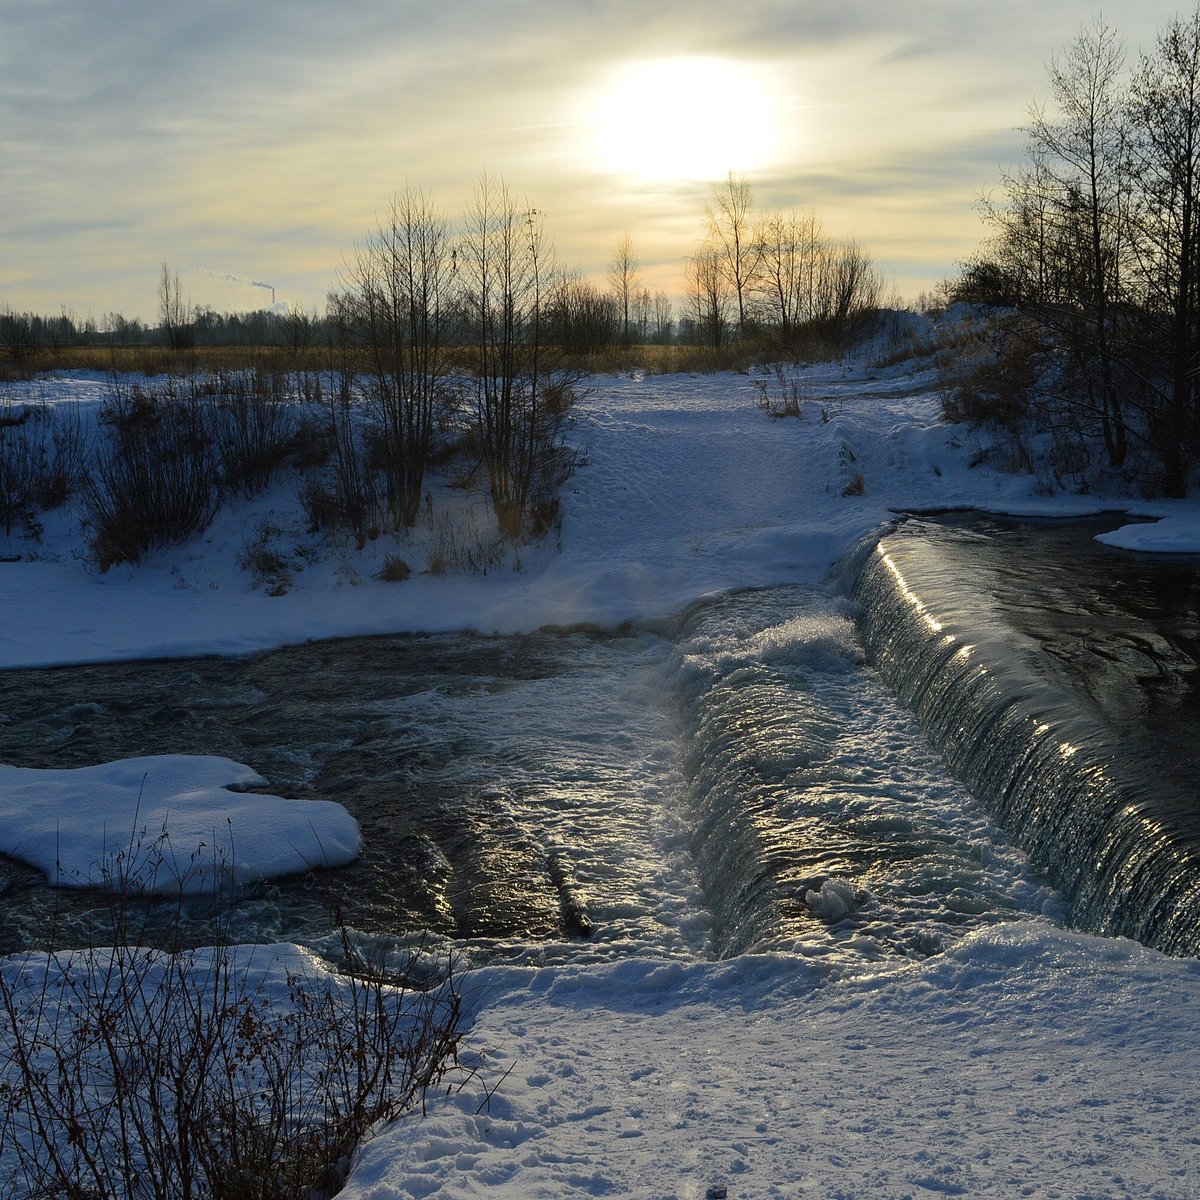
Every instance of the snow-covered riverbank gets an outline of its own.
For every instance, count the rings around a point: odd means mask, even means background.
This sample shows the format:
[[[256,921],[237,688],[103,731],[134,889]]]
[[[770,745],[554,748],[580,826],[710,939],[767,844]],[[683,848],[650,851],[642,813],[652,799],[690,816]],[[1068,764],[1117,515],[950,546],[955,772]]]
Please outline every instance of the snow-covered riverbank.
[[[478,575],[423,573],[430,531],[419,531],[406,542],[383,538],[361,550],[324,545],[313,553],[292,478],[253,502],[227,507],[203,537],[160,553],[135,568],[120,566],[101,575],[88,565],[75,513],[46,513],[43,541],[0,540],[0,572],[0,667],[213,653],[237,654],[320,637],[469,628],[504,633],[587,623],[610,625],[670,616],[699,596],[721,589],[818,580],[853,541],[903,508],[970,507],[1054,516],[1118,508],[1171,516],[1169,550],[1200,546],[1200,507],[1193,503],[1137,503],[1100,497],[1039,496],[1036,480],[973,465],[980,444],[965,428],[941,425],[932,371],[834,364],[804,371],[802,418],[769,419],[758,406],[762,387],[775,388],[773,376],[733,375],[598,378],[581,405],[572,438],[586,460],[565,488],[561,536],[521,551],[519,571],[500,567]],[[298,549],[293,586],[282,596],[268,596],[237,562],[266,522],[281,553]],[[107,383],[101,378],[38,381],[16,396],[80,405],[85,427],[92,426]],[[374,577],[388,553],[404,554],[415,574],[403,583],[384,583]],[[1145,546],[1149,529],[1139,526],[1136,535]]]

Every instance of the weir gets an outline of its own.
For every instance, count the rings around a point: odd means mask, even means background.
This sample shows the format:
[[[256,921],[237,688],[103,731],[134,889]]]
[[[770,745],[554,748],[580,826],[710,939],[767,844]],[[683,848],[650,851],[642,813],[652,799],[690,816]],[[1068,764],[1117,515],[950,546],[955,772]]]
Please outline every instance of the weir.
[[[1023,857],[927,746],[915,721],[865,663],[847,599],[824,589],[794,586],[733,594],[703,602],[686,614],[677,633],[673,683],[681,714],[691,843],[714,923],[711,953],[720,958],[757,949],[796,952],[840,965],[893,956],[921,958],[937,952],[972,929],[1053,909],[1058,899],[1027,871]]]
[[[1088,590],[1088,580],[1106,578],[1113,565],[1102,561],[1061,566],[1050,548],[1045,569],[1030,568],[1059,629],[1013,621],[1009,593],[1024,586],[1004,579],[1004,560],[972,554],[976,533],[904,524],[865,554],[852,593],[860,609],[859,626],[869,659],[919,720],[932,744],[1069,900],[1071,922],[1087,931],[1128,936],[1170,953],[1200,954],[1200,800],[1177,760],[1195,752],[1175,709],[1158,716],[1154,703],[1138,701],[1138,688],[1191,694],[1196,663],[1173,652],[1171,640],[1128,619],[1117,634],[1106,625],[1111,605],[1099,583]],[[1093,703],[1086,686],[1070,687],[1073,671],[1061,666],[1066,642],[1083,646],[1105,677]],[[1077,606],[1069,590],[1072,573],[1095,604],[1091,613]],[[1123,710],[1127,721],[1121,730],[1108,717]]]
[[[888,957],[923,958],[988,925],[1042,915],[1189,955],[1200,950],[1200,568],[1162,568],[1130,612],[1139,577],[1119,578],[1120,559],[1090,558],[1088,533],[1067,557],[1047,532],[992,537],[977,518],[957,531],[910,521],[844,562],[840,587],[791,585],[704,597],[664,630],[576,631],[500,639],[458,634],[313,643],[254,656],[5,672],[0,682],[0,762],[65,769],[148,753],[221,754],[259,770],[277,795],[340,801],[361,822],[365,854],[339,870],[273,881],[241,894],[230,917],[238,939],[328,944],[332,909],[360,931],[453,941],[480,958],[561,963],[627,956],[724,957],[755,951],[796,952],[839,971]],[[53,895],[38,872],[0,854],[0,949],[36,946],[49,926],[85,945],[105,910],[102,896]],[[197,940],[208,936],[204,908],[187,912]]]

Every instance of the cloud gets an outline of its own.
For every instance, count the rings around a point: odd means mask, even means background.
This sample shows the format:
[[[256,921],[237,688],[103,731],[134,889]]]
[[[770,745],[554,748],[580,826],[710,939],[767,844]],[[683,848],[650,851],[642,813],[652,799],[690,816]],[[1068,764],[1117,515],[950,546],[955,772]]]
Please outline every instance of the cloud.
[[[782,203],[829,202],[866,227],[893,201],[910,203],[925,189],[927,207],[940,212],[989,182],[1044,75],[1044,62],[1091,14],[1091,0],[993,5],[955,0],[675,0],[663,1],[463,0],[441,5],[394,0],[201,3],[0,0],[0,203],[6,252],[27,278],[57,282],[1,298],[21,306],[56,308],[72,269],[80,279],[108,280],[108,300],[89,290],[86,302],[143,313],[153,307],[152,265],[159,261],[256,263],[257,276],[281,280],[305,303],[320,302],[343,255],[405,183],[421,184],[455,214],[483,169],[499,174],[549,212],[561,255],[599,273],[623,228],[645,243],[642,256],[664,261],[688,252],[688,223],[699,220],[704,187],[620,185],[591,162],[576,115],[577,95],[623,58],[706,53],[735,57],[773,80],[789,138],[786,161],[761,182]],[[1174,0],[1116,0],[1105,16],[1138,43],[1174,14]],[[645,114],[666,139],[686,113],[682,97]]]

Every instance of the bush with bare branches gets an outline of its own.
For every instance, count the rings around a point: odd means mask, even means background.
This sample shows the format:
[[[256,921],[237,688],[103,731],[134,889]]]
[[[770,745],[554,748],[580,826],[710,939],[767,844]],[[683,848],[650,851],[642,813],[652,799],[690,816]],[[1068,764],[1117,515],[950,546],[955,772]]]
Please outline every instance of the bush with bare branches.
[[[298,953],[281,963],[258,964],[263,949],[222,947],[170,952],[131,946],[21,955],[0,965],[0,1192],[14,1200],[51,1196],[112,1200],[290,1200],[331,1195],[341,1186],[354,1145],[376,1124],[421,1106],[426,1092],[456,1068],[463,1018],[458,982],[448,966],[439,978],[418,971],[415,960],[389,969],[380,947],[363,948],[344,935],[342,973],[334,974]]]
[[[219,468],[206,409],[196,398],[134,387],[115,387],[100,416],[108,434],[95,459],[92,473],[84,487],[84,509],[92,555],[101,572],[121,562],[137,563],[148,551],[183,541],[210,524],[220,505]]]

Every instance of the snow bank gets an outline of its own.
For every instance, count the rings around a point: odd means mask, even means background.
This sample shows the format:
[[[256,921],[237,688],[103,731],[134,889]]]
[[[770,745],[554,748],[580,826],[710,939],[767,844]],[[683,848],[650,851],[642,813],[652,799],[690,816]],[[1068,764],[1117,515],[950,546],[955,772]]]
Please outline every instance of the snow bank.
[[[344,1200],[458,1200],[485,1194],[497,1200],[602,1196],[696,1200],[723,1186],[731,1200],[813,1197],[1128,1197],[1182,1200],[1200,1192],[1200,1137],[1196,1136],[1200,962],[1172,960],[1128,941],[1096,939],[1029,921],[972,936],[937,958],[852,979],[826,980],[801,958],[748,956],[715,965],[628,961],[607,966],[479,971],[469,982],[488,999],[470,1040],[489,1049],[480,1065],[485,1083],[504,1082],[488,1104],[477,1087],[436,1099],[426,1119],[401,1121],[361,1148]]]
[[[1167,516],[1155,522],[1126,525],[1110,532],[1098,535],[1097,540],[1105,544],[1122,549],[1139,552],[1169,554],[1200,554],[1200,511],[1194,510]]]
[[[1077,515],[1120,506],[1109,499],[1035,495],[1035,479],[971,466],[977,445],[969,430],[943,425],[931,372],[832,363],[801,374],[802,416],[772,421],[759,407],[763,390],[778,386],[771,374],[601,378],[581,402],[572,438],[587,459],[564,490],[561,537],[520,551],[519,570],[492,568],[486,576],[424,573],[429,531],[379,539],[363,548],[311,544],[293,479],[252,502],[228,506],[205,534],[188,544],[100,576],[87,565],[76,513],[46,513],[41,543],[1,538],[0,560],[0,668],[212,653],[239,654],[326,637],[467,629],[508,634],[585,623],[605,625],[668,618],[700,596],[726,589],[820,580],[845,548],[901,510],[962,507],[1045,516]],[[236,563],[265,522],[280,531],[272,546],[294,565],[294,584],[284,595],[268,596]],[[76,402],[91,422],[105,390],[101,378],[40,382],[38,400]],[[415,572],[406,583],[385,583],[374,577],[389,554],[400,554]]]
[[[85,768],[46,770],[0,765],[0,851],[44,871],[51,883],[66,887],[111,886],[134,892],[167,893],[209,891],[223,882],[244,883],[352,861],[362,849],[357,822],[341,805],[330,801],[308,801],[230,790],[265,786],[266,781],[246,766],[215,756],[166,755],[135,758]]]

